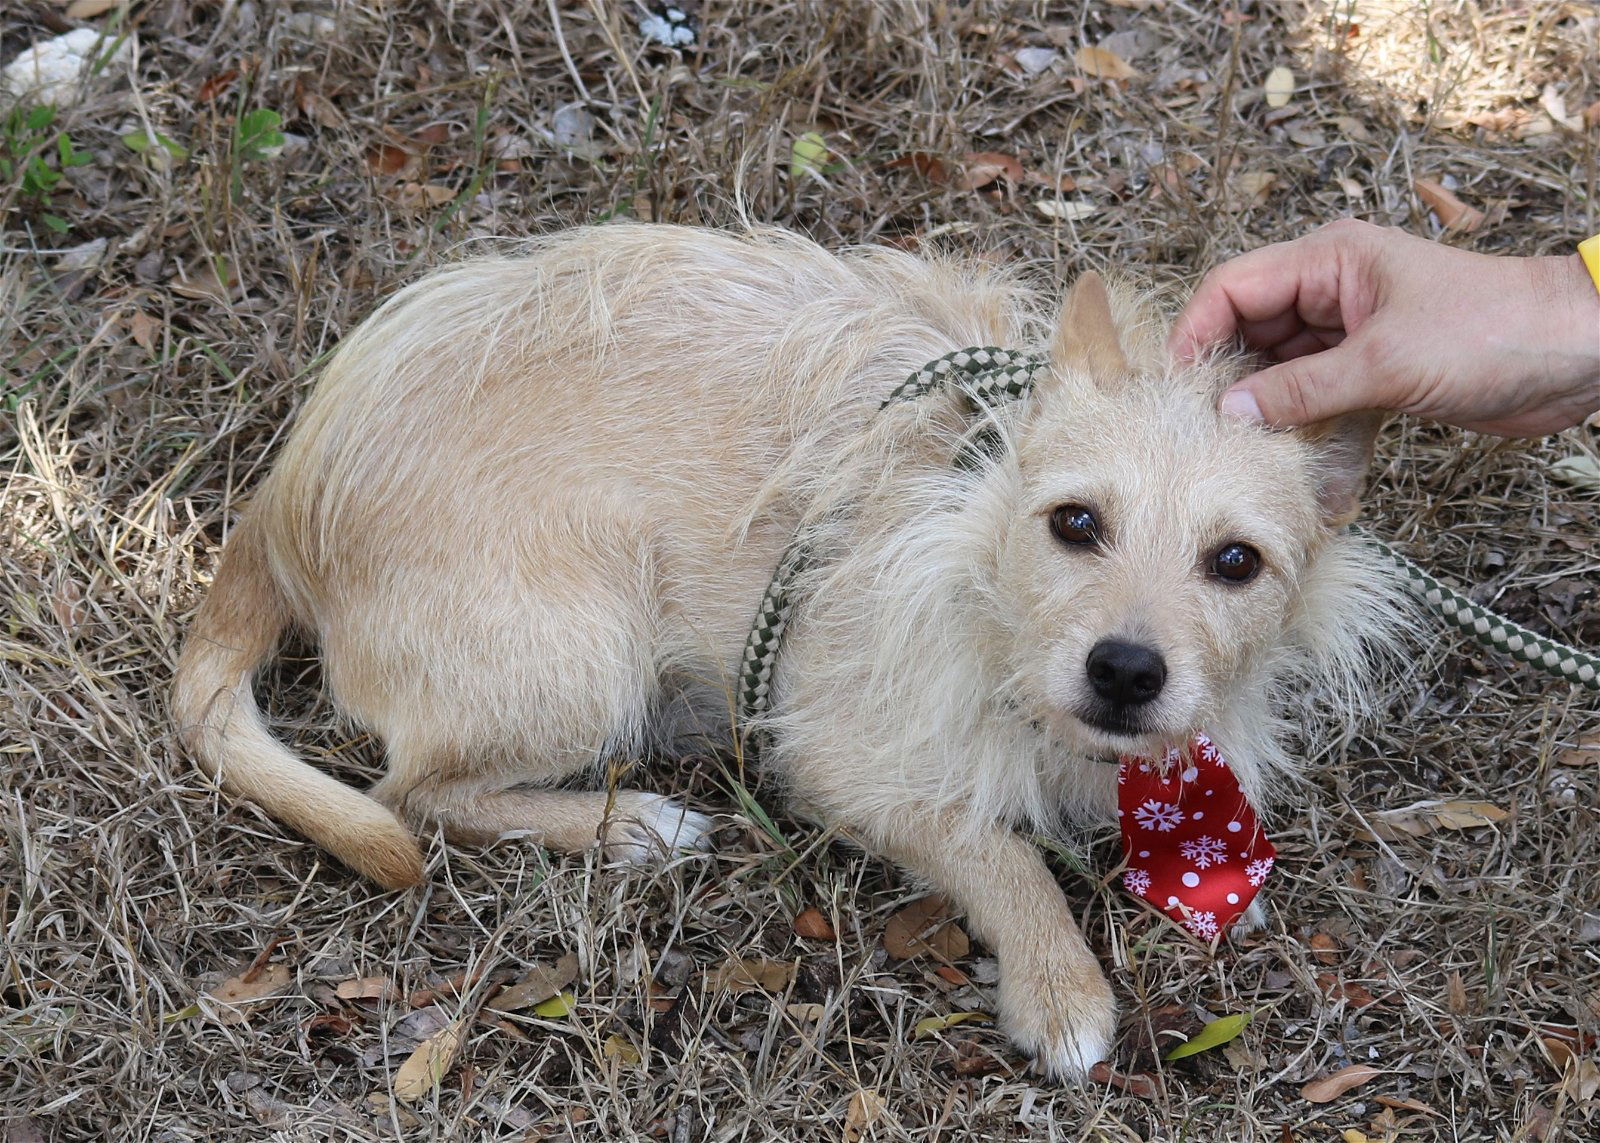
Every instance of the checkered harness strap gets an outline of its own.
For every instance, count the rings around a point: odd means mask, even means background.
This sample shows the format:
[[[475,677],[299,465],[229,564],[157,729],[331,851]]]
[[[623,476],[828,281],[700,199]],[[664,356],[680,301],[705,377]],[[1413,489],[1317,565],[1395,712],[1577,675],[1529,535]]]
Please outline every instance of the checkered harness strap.
[[[1481,606],[1437,580],[1393,548],[1361,529],[1351,529],[1385,556],[1401,574],[1404,585],[1431,611],[1485,647],[1526,661],[1550,675],[1600,691],[1600,658],[1541,636]],[[993,347],[972,347],[943,355],[914,372],[882,401],[879,412],[892,404],[913,401],[954,382],[990,409],[1030,394],[1035,373],[1043,364],[1040,359]],[[789,585],[809,564],[808,533],[803,527],[787,548],[762,599],[741,659],[738,699],[739,725],[746,725],[770,709],[774,671],[784,632],[794,607]]]
[[[1392,547],[1361,529],[1350,529],[1386,557],[1400,573],[1404,584],[1432,612],[1484,647],[1526,661],[1546,673],[1600,692],[1600,657],[1539,635],[1529,629],[1474,602],[1465,595],[1446,586]]]

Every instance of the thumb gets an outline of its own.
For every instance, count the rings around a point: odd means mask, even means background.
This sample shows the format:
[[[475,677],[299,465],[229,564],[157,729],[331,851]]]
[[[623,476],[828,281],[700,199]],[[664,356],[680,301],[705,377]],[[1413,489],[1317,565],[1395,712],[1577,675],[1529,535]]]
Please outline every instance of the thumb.
[[[1286,361],[1245,377],[1226,391],[1219,402],[1220,412],[1243,420],[1283,428],[1306,425],[1357,410],[1387,407],[1387,402],[1373,389],[1366,371],[1358,367],[1355,353],[1343,345]]]

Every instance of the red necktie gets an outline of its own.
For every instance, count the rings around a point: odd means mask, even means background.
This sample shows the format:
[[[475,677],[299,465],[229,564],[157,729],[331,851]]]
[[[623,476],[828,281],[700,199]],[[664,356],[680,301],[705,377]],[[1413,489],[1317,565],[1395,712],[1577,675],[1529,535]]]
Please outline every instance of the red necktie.
[[[1275,851],[1226,761],[1207,737],[1198,733],[1183,750],[1170,747],[1160,762],[1140,756],[1121,756],[1119,774],[1119,818],[1125,862],[1124,885],[1131,894],[1146,900],[1203,941],[1211,941],[1245,910],[1273,868]]]

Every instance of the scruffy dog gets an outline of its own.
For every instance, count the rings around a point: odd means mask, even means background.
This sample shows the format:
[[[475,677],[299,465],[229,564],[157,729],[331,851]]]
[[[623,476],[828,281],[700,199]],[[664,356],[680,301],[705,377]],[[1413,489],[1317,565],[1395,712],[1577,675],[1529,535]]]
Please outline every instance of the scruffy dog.
[[[688,728],[725,734],[743,643],[780,554],[803,523],[814,547],[776,673],[764,760],[798,808],[898,862],[951,897],[1000,958],[1003,1026],[1052,1073],[1078,1077],[1109,1052],[1116,1023],[1113,995],[1039,851],[1013,828],[1112,817],[1116,752],[1152,752],[1204,728],[1256,797],[1291,766],[1280,744],[1287,693],[1308,682],[1360,683],[1368,645],[1394,623],[1392,588],[1358,542],[1343,535],[1378,427],[1370,415],[1288,434],[1221,419],[1214,400],[1237,367],[1221,360],[1177,368],[1165,358],[1162,318],[1087,275],[1052,323],[1027,284],[1008,272],[874,248],[835,255],[794,234],[611,224],[557,234],[518,257],[478,259],[434,273],[384,305],[340,348],[228,547],[177,669],[173,706],[183,740],[208,773],[385,887],[411,886],[423,871],[408,819],[475,846],[516,830],[562,852],[597,843],[626,861],[704,841],[709,819],[654,793],[550,788],[601,760],[667,746]],[[291,625],[316,635],[338,706],[387,744],[388,774],[364,795],[307,766],[269,735],[252,695],[252,676]],[[979,411],[959,387],[877,411],[886,394],[927,361],[978,344],[1036,351],[1048,360],[1029,398]],[[999,443],[972,457],[976,431]]]

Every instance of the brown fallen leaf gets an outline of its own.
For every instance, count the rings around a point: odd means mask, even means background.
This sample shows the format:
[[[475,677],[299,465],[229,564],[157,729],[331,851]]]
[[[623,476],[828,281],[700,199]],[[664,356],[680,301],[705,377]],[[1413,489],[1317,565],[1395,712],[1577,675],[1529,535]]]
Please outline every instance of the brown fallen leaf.
[[[1394,840],[1407,836],[1426,836],[1441,829],[1465,830],[1494,824],[1508,817],[1508,811],[1486,802],[1423,800],[1404,807],[1375,812],[1368,817],[1372,830],[1358,830],[1356,835],[1366,840]]]
[[[1476,230],[1485,221],[1483,213],[1466,204],[1447,188],[1437,181],[1419,178],[1414,181],[1413,186],[1418,197],[1438,216],[1441,227],[1469,232]]]
[[[736,993],[756,991],[783,992],[794,979],[796,968],[795,962],[735,957],[721,964],[708,978],[713,987]]]
[[[409,140],[418,147],[423,149],[444,144],[449,141],[451,134],[450,124],[442,122],[437,122],[429,125],[412,134]]]
[[[1277,182],[1275,173],[1264,171],[1244,171],[1233,176],[1230,181],[1244,205],[1259,205],[1267,200],[1270,190]]]
[[[885,950],[899,960],[927,954],[944,961],[953,961],[965,956],[971,947],[967,934],[948,918],[946,903],[942,897],[935,895],[920,899],[897,912],[889,921],[885,929],[883,943]]]
[[[395,1099],[409,1103],[423,1098],[435,1088],[453,1063],[465,1039],[466,1030],[464,1021],[458,1020],[447,1025],[422,1042],[401,1065],[393,1076],[393,1094]]]
[[[835,940],[837,935],[835,929],[826,917],[817,908],[807,908],[797,915],[792,926],[795,933],[802,938],[817,940]]]
[[[340,1000],[373,1001],[385,1003],[393,1001],[398,994],[398,990],[390,979],[385,977],[367,977],[340,982],[335,988],[335,994]]]
[[[1336,964],[1340,959],[1340,948],[1338,940],[1328,933],[1319,931],[1313,934],[1309,943],[1314,956],[1321,964]]]
[[[932,182],[941,185],[949,183],[950,173],[948,164],[938,155],[928,152],[916,151],[901,155],[884,163],[885,169],[898,170],[911,170]]]
[[[815,1023],[821,1020],[827,1011],[825,1005],[818,1003],[795,1003],[784,1006],[786,1013],[797,1022],[808,1023]]]
[[[1409,1111],[1435,1116],[1441,1114],[1424,1102],[1408,1097],[1384,1095],[1373,1096],[1375,1102],[1387,1108]]]
[[[1302,1097],[1312,1103],[1329,1103],[1346,1092],[1375,1077],[1384,1074],[1381,1070],[1363,1064],[1353,1064],[1304,1085],[1301,1090]]]
[[[1109,1084],[1129,1094],[1145,1099],[1157,1099],[1161,1092],[1160,1086],[1155,1077],[1147,1074],[1119,1072],[1103,1061],[1092,1066],[1089,1077],[1093,1082]]]
[[[1559,765],[1571,767],[1584,766],[1593,764],[1600,765],[1600,734],[1591,734],[1580,737],[1574,747],[1563,751],[1558,757]]]
[[[209,998],[217,1005],[216,1016],[220,1023],[234,1024],[243,1022],[247,1018],[246,1007],[277,998],[274,994],[282,992],[290,982],[293,973],[287,963],[277,962],[257,966],[227,979],[209,994]]]
[[[1581,1106],[1589,1104],[1600,1092],[1600,1067],[1591,1057],[1579,1057],[1564,1071],[1561,1088],[1573,1102]]]
[[[1083,45],[1077,51],[1074,58],[1079,68],[1085,73],[1093,77],[1110,80],[1125,80],[1137,77],[1140,73],[1120,56],[1110,50],[1091,45]]]
[[[552,964],[536,966],[519,980],[504,987],[489,1000],[486,1007],[503,1012],[518,1011],[534,1006],[555,996],[577,979],[579,972],[578,958],[569,951]]]
[[[365,159],[368,172],[375,176],[398,176],[404,174],[413,174],[421,169],[421,159],[411,151],[391,143],[378,143],[368,151]]]
[[[392,199],[403,209],[413,211],[421,211],[442,205],[452,200],[456,192],[451,188],[442,184],[408,182],[400,185],[391,194]]]
[[[1021,162],[1014,156],[996,152],[974,152],[964,154],[961,158],[960,172],[954,183],[961,190],[975,190],[1001,179],[1013,184],[1021,182],[1025,173]]]
[[[124,0],[74,0],[67,5],[64,15],[68,20],[84,20],[91,19],[100,15],[124,2]]]
[[[848,1101],[842,1133],[843,1143],[858,1143],[865,1135],[868,1128],[882,1116],[886,1109],[886,1102],[872,1089],[857,1089]]]
[[[147,351],[153,352],[162,327],[162,322],[142,310],[135,310],[129,315],[128,322],[129,334],[138,345]]]
[[[1263,88],[1265,101],[1270,108],[1281,108],[1287,106],[1291,100],[1295,91],[1296,79],[1294,72],[1287,67],[1279,66],[1272,69],[1267,76]]]

